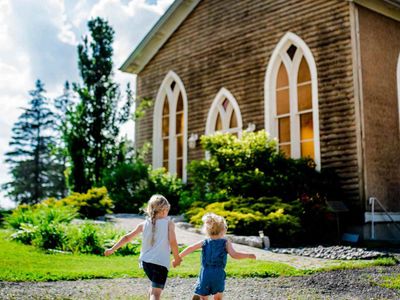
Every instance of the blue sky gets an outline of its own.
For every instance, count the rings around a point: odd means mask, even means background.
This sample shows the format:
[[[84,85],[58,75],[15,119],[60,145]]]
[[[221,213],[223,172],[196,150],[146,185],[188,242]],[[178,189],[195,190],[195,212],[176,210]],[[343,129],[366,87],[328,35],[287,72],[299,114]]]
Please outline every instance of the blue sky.
[[[8,168],[4,161],[4,154],[8,149],[12,126],[21,112],[20,107],[24,107],[29,99],[28,91],[33,89],[35,80],[40,79],[44,82],[48,98],[56,97],[62,93],[62,87],[65,81],[78,81],[76,46],[81,41],[81,37],[87,34],[86,24],[89,19],[96,16],[106,18],[115,30],[114,57],[115,79],[124,86],[128,82],[134,82],[134,76],[122,73],[117,69],[174,0],[47,0],[43,1],[31,0],[0,0],[0,101],[1,105],[0,114],[0,183],[6,182],[10,179],[8,175]],[[0,193],[0,206],[8,207],[12,204]],[[133,134],[133,124],[128,124],[124,130],[126,134]]]

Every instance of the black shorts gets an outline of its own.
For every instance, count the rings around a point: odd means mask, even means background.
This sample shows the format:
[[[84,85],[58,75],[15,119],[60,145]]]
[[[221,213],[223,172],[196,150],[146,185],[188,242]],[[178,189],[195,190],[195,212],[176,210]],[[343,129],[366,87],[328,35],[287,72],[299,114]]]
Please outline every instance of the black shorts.
[[[159,265],[142,261],[142,265],[145,272],[147,276],[150,280],[152,283],[152,287],[155,288],[159,288],[163,289],[167,280],[168,270],[166,267]]]

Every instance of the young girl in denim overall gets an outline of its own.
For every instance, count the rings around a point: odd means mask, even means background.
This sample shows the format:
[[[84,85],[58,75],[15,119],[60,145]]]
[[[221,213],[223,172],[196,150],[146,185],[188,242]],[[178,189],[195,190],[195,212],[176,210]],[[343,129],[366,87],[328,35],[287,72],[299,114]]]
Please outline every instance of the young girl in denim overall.
[[[142,245],[139,259],[140,263],[151,282],[151,287],[149,293],[150,299],[160,299],[162,291],[165,285],[170,265],[170,257],[171,249],[174,256],[174,266],[179,265],[181,260],[179,254],[175,233],[174,225],[168,216],[170,205],[166,198],[160,195],[153,195],[148,203],[147,212],[148,218],[136,227],[136,229],[124,236],[111,248],[106,250],[104,254],[107,256],[112,254],[118,249],[133,239],[137,234],[142,233]]]
[[[224,218],[215,214],[211,213],[203,216],[202,220],[204,224],[203,229],[208,238],[192,245],[183,250],[179,255],[182,258],[187,255],[198,249],[202,248],[201,263],[201,268],[198,280],[194,291],[195,295],[193,299],[208,299],[208,295],[214,295],[214,300],[222,299],[223,294],[225,287],[225,281],[226,275],[224,270],[227,262],[227,254],[229,254],[232,258],[237,259],[249,258],[254,259],[256,258],[254,254],[243,253],[235,251],[232,246],[232,243],[224,238],[227,228],[226,222]],[[179,261],[174,261],[173,265],[181,263]]]

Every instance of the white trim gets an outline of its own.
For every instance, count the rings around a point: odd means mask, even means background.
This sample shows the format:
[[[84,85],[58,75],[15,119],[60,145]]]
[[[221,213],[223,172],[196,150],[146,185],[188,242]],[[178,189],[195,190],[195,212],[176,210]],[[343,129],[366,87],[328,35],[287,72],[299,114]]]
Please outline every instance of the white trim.
[[[165,44],[170,37],[177,29],[198,4],[201,0],[175,0],[164,14],[152,28],[141,42],[129,56],[119,69],[124,72],[130,72],[128,73],[138,74],[156,54],[161,47]]]
[[[353,2],[359,5],[390,18],[391,18],[397,21],[400,21],[400,4],[398,1],[394,0],[383,0],[385,1],[379,0],[350,0],[350,3]]]
[[[275,114],[276,108],[275,93],[277,73],[281,62],[285,65],[289,78],[290,107],[291,117],[297,116],[297,103],[294,102],[297,97],[297,69],[303,55],[306,60],[311,73],[312,101],[314,138],[314,158],[317,170],[321,169],[320,152],[319,119],[318,98],[318,85],[316,64],[311,51],[304,41],[294,33],[288,32],[281,39],[278,43],[272,54],[267,67],[264,85],[264,106],[265,128],[272,138],[278,138],[278,133],[277,122],[275,122]],[[300,141],[298,135],[300,126],[297,126],[300,118],[294,117],[295,122],[291,122],[291,141]],[[297,51],[292,62],[285,51],[293,44],[301,51]],[[292,143],[292,157],[296,158],[300,158],[300,144]]]
[[[227,89],[223,87],[219,91],[213,101],[208,114],[206,124],[206,129],[205,134],[208,135],[215,133],[215,129],[214,127],[218,113],[221,113],[222,118],[226,114],[227,118],[222,119],[223,124],[225,124],[224,129],[220,132],[238,132],[239,136],[241,133],[243,124],[240,109],[238,103],[234,97]],[[227,115],[224,111],[220,111],[221,107],[220,106],[221,102],[226,98],[231,104],[233,108],[232,112],[230,111]],[[232,113],[235,113],[238,127],[231,129],[229,127],[229,123],[230,117]]]
[[[187,97],[183,82],[175,72],[169,71],[162,82],[158,91],[154,107],[153,120],[153,151],[152,164],[154,169],[159,168],[163,166],[163,161],[162,125],[162,113],[165,96],[167,96],[169,103],[169,158],[168,156],[169,164],[169,170],[171,174],[176,174],[176,160],[177,156],[176,141],[176,108],[179,91],[182,95],[183,103],[183,119],[184,124],[183,137],[183,167],[182,180],[186,183],[187,175],[186,169],[187,161],[187,130],[188,126],[187,117],[188,106]],[[170,86],[174,80],[176,84],[173,92],[170,88]]]
[[[365,151],[366,147],[365,142],[364,121],[362,77],[361,59],[359,22],[358,11],[358,7],[351,1],[349,6],[350,12],[351,38],[352,53],[353,73],[355,108],[355,112],[357,143],[357,154],[358,168],[359,188],[360,200],[364,201],[362,206],[366,207],[367,200],[365,195],[368,195],[367,176],[367,167],[365,163]]]
[[[375,212],[374,215],[374,222],[392,222],[392,221],[389,217],[389,216],[382,212]],[[400,222],[400,212],[389,212],[389,214],[395,222]],[[365,223],[373,221],[372,220],[372,213],[370,212],[365,212],[364,217],[364,219]]]
[[[398,104],[398,110],[399,128],[399,136],[400,134],[400,52],[399,55],[397,65],[397,88],[398,98],[397,96]]]

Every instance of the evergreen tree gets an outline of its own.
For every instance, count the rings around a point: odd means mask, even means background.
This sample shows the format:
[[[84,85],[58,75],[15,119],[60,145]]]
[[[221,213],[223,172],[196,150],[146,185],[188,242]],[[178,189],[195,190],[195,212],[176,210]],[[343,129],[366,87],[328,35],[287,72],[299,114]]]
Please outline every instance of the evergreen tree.
[[[97,18],[88,22],[91,38],[85,37],[82,44],[78,45],[78,62],[82,84],[74,84],[74,89],[77,93],[80,100],[68,116],[69,129],[65,136],[66,143],[71,161],[71,167],[70,184],[74,191],[85,192],[92,186],[100,185],[103,171],[115,165],[120,148],[118,139],[120,126],[129,119],[131,102],[130,96],[122,108],[118,109],[121,96],[119,85],[113,81],[112,63],[114,31],[104,19]],[[128,85],[128,97],[130,94],[130,90]]]
[[[48,105],[48,100],[44,95],[45,92],[43,83],[37,79],[35,89],[29,92],[31,99],[29,102],[29,108],[23,108],[23,112],[12,128],[12,138],[9,144],[12,150],[6,153],[6,161],[10,166],[10,173],[12,177],[12,181],[4,185],[7,195],[12,199],[18,203],[36,203],[45,198],[51,196],[57,196],[58,191],[53,182],[51,172],[54,167],[54,163],[51,151],[54,141],[52,134],[54,127],[54,116]]]
[[[67,117],[70,113],[73,106],[72,93],[69,82],[65,81],[64,90],[62,95],[54,100],[55,114],[55,143],[53,151],[54,155],[54,172],[52,172],[52,180],[57,188],[60,192],[60,197],[62,198],[66,197],[68,193],[67,182],[67,177],[69,172],[68,165],[68,154],[67,147],[66,143],[64,139],[65,134],[68,130],[68,126]]]

